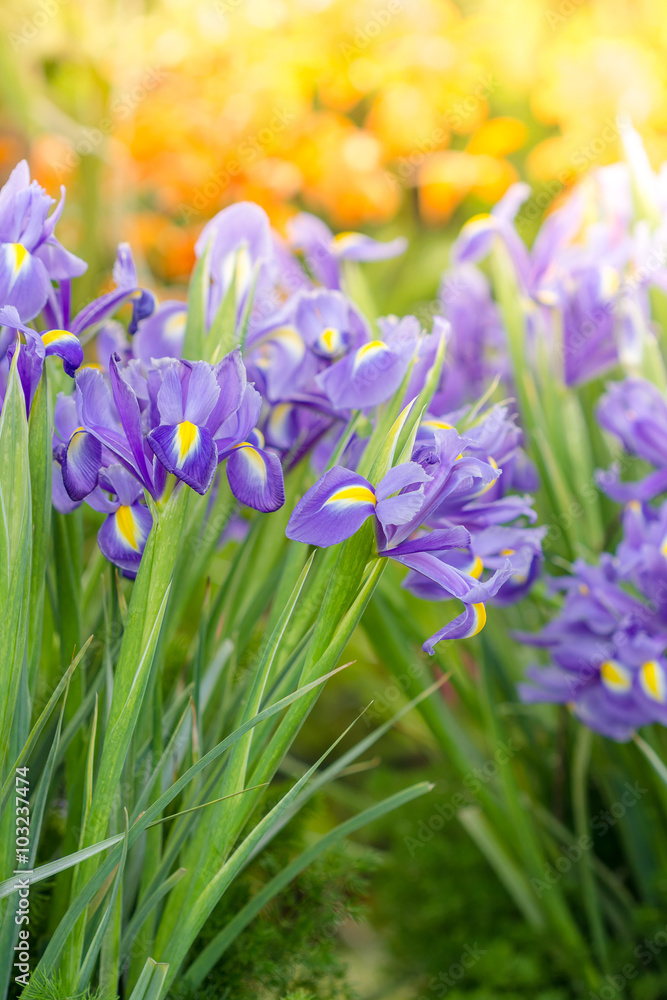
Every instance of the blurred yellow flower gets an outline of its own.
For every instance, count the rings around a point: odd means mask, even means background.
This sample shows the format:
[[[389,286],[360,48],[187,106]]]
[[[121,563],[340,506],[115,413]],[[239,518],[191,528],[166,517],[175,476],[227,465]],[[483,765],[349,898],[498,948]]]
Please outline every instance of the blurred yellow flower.
[[[253,199],[265,207],[279,228],[299,207],[324,214],[335,228],[385,224],[414,205],[428,224],[443,225],[467,198],[467,213],[492,205],[519,176],[541,184],[552,198],[588,169],[619,156],[618,114],[628,114],[642,135],[654,163],[667,157],[667,25],[663,0],[435,0],[134,0],[131,6],[104,0],[73,0],[26,14],[22,0],[5,0],[0,15],[5,40],[0,77],[5,110],[0,122],[0,159],[6,174],[15,158],[28,153],[37,177],[52,191],[66,182],[79,209],[69,215],[69,225],[94,246],[131,225],[156,273],[167,281],[180,279],[191,263],[193,238],[205,220],[234,199]]]

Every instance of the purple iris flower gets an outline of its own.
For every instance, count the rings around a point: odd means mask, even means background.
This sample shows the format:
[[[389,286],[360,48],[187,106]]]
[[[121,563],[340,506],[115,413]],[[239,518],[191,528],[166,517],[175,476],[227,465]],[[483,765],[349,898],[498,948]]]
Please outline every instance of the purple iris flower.
[[[371,261],[389,259],[402,254],[407,246],[407,241],[401,237],[385,243],[376,240],[369,236],[360,233],[344,232],[335,236],[325,223],[309,213],[300,213],[290,221],[288,228],[289,241],[292,248],[303,253],[307,267],[316,279],[327,288],[336,290],[340,289],[340,273],[339,260]]]
[[[539,570],[541,533],[513,525],[502,531],[495,525],[532,511],[523,501],[509,512],[503,497],[480,509],[476,498],[499,477],[501,471],[475,457],[465,455],[466,441],[453,429],[435,428],[428,443],[416,443],[412,461],[396,466],[375,486],[359,474],[338,466],[325,473],[300,501],[291,516],[286,533],[292,539],[320,546],[334,545],[355,533],[370,516],[374,519],[379,555],[396,560],[410,570],[405,584],[419,596],[459,599],[465,606],[464,612],[425,642],[424,649],[432,653],[434,645],[441,640],[470,637],[480,631],[486,621],[485,602],[499,594],[506,603],[524,594]],[[493,571],[486,580],[479,579],[485,568]],[[466,519],[472,523],[475,531],[468,530]]]
[[[56,356],[62,358],[64,370],[72,379],[83,360],[83,350],[77,337],[65,329],[47,330],[39,333],[21,322],[17,309],[13,306],[5,306],[0,309],[0,324],[9,331],[13,331],[14,338],[7,348],[7,360],[11,361],[19,333],[23,335],[24,341],[18,360],[18,371],[26,402],[27,413],[29,414],[36,389],[42,374],[45,357]]]
[[[78,373],[76,391],[77,428],[71,429],[66,446],[59,448],[64,487],[71,500],[85,499],[100,481],[101,471],[111,455],[154,499],[160,499],[169,473],[203,495],[210,489],[218,464],[227,458],[227,473],[232,490],[240,501],[263,511],[277,510],[284,501],[282,470],[278,456],[264,448],[260,433],[253,430],[261,407],[261,396],[247,383],[245,369],[238,350],[213,367],[207,363],[170,360],[142,375],[134,361],[122,368],[118,355],[112,355],[109,365],[109,385],[101,371],[85,368]]]
[[[469,262],[452,268],[444,275],[439,292],[443,315],[451,323],[442,382],[432,404],[434,412],[445,413],[480,398],[493,378],[499,374],[507,380],[509,373],[506,338],[497,306],[492,300],[490,286],[486,277]]]
[[[267,213],[259,206],[248,201],[227,206],[205,225],[195,245],[195,253],[198,258],[203,256],[206,249],[210,245],[209,264],[212,284],[208,304],[208,322],[212,322],[219,306],[234,282],[237,307],[239,314],[245,305],[252,288],[256,283],[256,294],[262,296],[274,285],[279,272],[275,251],[275,243]]]
[[[145,502],[141,485],[120,464],[113,464],[100,471],[99,486],[86,500],[89,505],[107,516],[97,535],[98,544],[104,556],[111,562],[123,570],[124,575],[132,578],[136,575],[152,524],[152,516]]]
[[[597,473],[598,484],[612,499],[624,503],[632,500],[647,501],[667,490],[667,406],[663,395],[654,384],[640,378],[627,378],[621,382],[610,384],[597,406],[597,416],[601,426],[620,439],[626,451],[656,466],[655,470],[638,482],[621,482],[618,464],[612,466],[611,470]]]
[[[387,320],[381,328],[383,339],[367,341],[319,373],[315,380],[317,386],[326,395],[335,411],[353,409],[368,409],[387,401],[399,388],[418,349],[421,328],[411,323],[412,317],[406,317],[402,322]]]
[[[83,261],[64,249],[54,236],[55,227],[64,207],[64,188],[59,203],[50,216],[47,215],[55,202],[36,181],[31,181],[27,161],[21,161],[14,169],[0,193],[0,302],[17,310],[21,320],[26,323],[37,316],[45,305],[51,291],[51,281],[67,281],[84,273],[87,266]]]
[[[573,566],[574,576],[557,585],[565,591],[565,602],[562,611],[538,636],[522,635],[523,641],[548,650],[552,665],[530,668],[527,675],[531,683],[519,686],[523,701],[567,703],[584,724],[617,741],[627,741],[638,727],[655,722],[667,725],[667,663],[663,654],[667,643],[667,619],[662,608],[657,610],[644,593],[634,596],[624,588],[629,576],[622,572],[617,559],[604,554],[598,567],[578,562]]]
[[[52,307],[65,327],[75,335],[80,336],[86,331],[98,326],[113,315],[126,301],[132,304],[132,313],[128,327],[128,334],[134,335],[141,321],[151,315],[155,308],[156,300],[152,292],[140,287],[130,245],[122,242],[117,249],[117,255],[113,270],[113,276],[116,287],[111,291],[95,299],[86,306],[71,320],[69,314],[69,287],[63,288],[57,299],[57,303]]]

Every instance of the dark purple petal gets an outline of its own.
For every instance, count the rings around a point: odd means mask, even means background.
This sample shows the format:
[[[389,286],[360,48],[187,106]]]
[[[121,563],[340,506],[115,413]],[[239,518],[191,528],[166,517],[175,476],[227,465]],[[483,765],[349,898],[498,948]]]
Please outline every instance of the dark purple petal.
[[[422,648],[426,652],[433,656],[435,644],[444,640],[461,639],[473,637],[481,631],[486,622],[486,611],[484,603],[468,604],[463,613],[450,622],[424,642]]]
[[[97,485],[102,456],[102,446],[99,440],[92,434],[80,429],[73,434],[69,441],[62,463],[62,478],[65,489],[71,500],[80,501],[86,498]]]
[[[249,444],[239,444],[231,451],[227,460],[226,470],[231,490],[237,499],[251,508],[265,512],[275,511],[283,506],[285,499],[283,475],[280,461],[277,455],[264,449],[254,447]]]
[[[100,529],[97,536],[100,549],[107,559],[129,574],[135,575],[138,569],[148,536],[152,526],[152,517],[148,508],[141,504],[137,503],[130,506],[120,505],[114,514],[109,515]]]
[[[326,547],[340,542],[354,534],[375,510],[375,496],[372,486],[362,476],[341,467],[336,466],[324,474],[322,478],[310,488],[297,505],[291,516],[286,529],[287,537],[310,544]]]
[[[173,425],[161,425],[150,432],[147,439],[154,452],[166,469],[199,493],[204,495],[212,484],[217,466],[217,453],[210,433],[207,428],[198,426],[188,421],[183,421]]]

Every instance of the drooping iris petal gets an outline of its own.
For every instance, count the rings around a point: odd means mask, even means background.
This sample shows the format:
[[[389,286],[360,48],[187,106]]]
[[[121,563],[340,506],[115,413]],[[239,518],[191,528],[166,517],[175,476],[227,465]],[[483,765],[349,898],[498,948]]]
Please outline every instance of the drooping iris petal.
[[[86,432],[82,427],[74,432],[69,441],[62,463],[62,478],[65,489],[71,500],[80,501],[87,497],[97,485],[102,455],[102,447],[100,441],[92,434]]]
[[[325,392],[335,409],[366,409],[384,402],[392,396],[399,387],[407,370],[409,359],[382,341],[376,340],[366,344],[353,353],[346,356],[326,369],[317,376],[316,383]]]
[[[336,544],[351,536],[358,530],[368,517],[374,514],[376,505],[375,493],[370,483],[361,476],[337,465],[327,472],[300,500],[291,516],[285,532],[289,538],[309,544],[325,547]]]
[[[226,470],[231,490],[238,500],[252,508],[264,512],[271,512],[279,509],[283,504],[285,499],[283,475],[280,461],[277,455],[262,448],[255,447],[251,442],[242,442],[234,447],[228,457]]]
[[[76,336],[64,329],[54,329],[41,334],[46,356],[59,356],[63,361],[63,366],[69,377],[74,377],[77,369],[83,364],[84,354],[80,341]]]
[[[137,572],[149,533],[152,526],[152,517],[148,508],[138,502],[131,505],[120,505],[114,513],[109,515],[98,532],[97,538],[100,549],[105,557],[127,573],[133,575]]]
[[[61,464],[54,459],[52,465],[52,504],[56,511],[63,514],[68,514],[80,506],[81,501],[73,501],[69,496],[65,488],[63,481]]]
[[[468,604],[464,612],[437,632],[424,642],[422,647],[424,651],[432,655],[436,644],[443,640],[471,638],[479,633],[486,623],[486,609],[484,603]]]
[[[212,483],[217,465],[217,452],[210,431],[205,427],[200,427],[189,421],[185,420],[175,424],[163,424],[152,430],[148,436],[149,444],[165,468],[200,494],[206,493]]]
[[[16,308],[22,321],[27,322],[37,316],[46,303],[49,292],[49,278],[43,262],[34,256],[20,243],[0,243],[0,302],[4,306],[12,306]]]

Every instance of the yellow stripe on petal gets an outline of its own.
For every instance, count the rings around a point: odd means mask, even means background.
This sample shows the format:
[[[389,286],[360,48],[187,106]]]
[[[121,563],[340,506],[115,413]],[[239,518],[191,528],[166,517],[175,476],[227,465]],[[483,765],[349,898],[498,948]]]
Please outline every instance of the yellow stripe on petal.
[[[665,703],[667,692],[667,688],[664,671],[660,664],[655,660],[649,660],[641,666],[639,676],[641,686],[645,694],[651,699],[661,704]]]
[[[199,440],[199,430],[197,426],[189,421],[183,421],[178,425],[176,435],[176,440],[179,453],[177,463],[178,467],[181,467],[192,450],[197,447]]]
[[[68,450],[74,454],[80,448],[84,441],[87,433],[83,427],[78,427],[72,434],[68,446]]]
[[[484,568],[483,563],[480,557],[476,556],[473,561],[472,568],[468,571],[469,575],[477,579],[480,578]]]
[[[365,360],[384,351],[388,350],[387,346],[383,341],[375,340],[364,345],[358,350],[354,365],[354,370]]]
[[[124,540],[134,551],[139,551],[139,546],[137,542],[137,534],[134,513],[130,507],[121,505],[116,512],[115,516],[117,529]]]
[[[322,332],[318,340],[320,346],[329,353],[333,354],[341,350],[342,346],[342,338],[339,330],[332,327],[327,327]]]
[[[75,336],[70,332],[63,329],[55,329],[42,334],[42,340],[45,346],[49,346],[53,342],[66,338],[72,338]]]
[[[429,427],[437,429],[453,429],[453,425],[439,420],[427,420],[422,423],[422,427]]]
[[[14,253],[14,262],[13,266],[14,276],[17,275],[29,255],[25,247],[19,243],[10,244]]]
[[[329,504],[337,502],[353,503],[371,503],[374,507],[377,503],[375,495],[369,488],[360,486],[351,486],[340,490],[333,494],[325,503]]]
[[[632,685],[632,679],[629,671],[615,660],[604,661],[601,667],[601,678],[606,688],[614,693],[624,693],[630,689]]]
[[[485,605],[481,603],[471,605],[475,615],[475,620],[471,629],[467,634],[467,638],[475,636],[484,628],[487,619]]]
[[[233,447],[243,449],[243,455],[246,460],[250,473],[255,476],[263,482],[267,479],[267,469],[264,460],[253,444],[249,442],[243,442]]]

